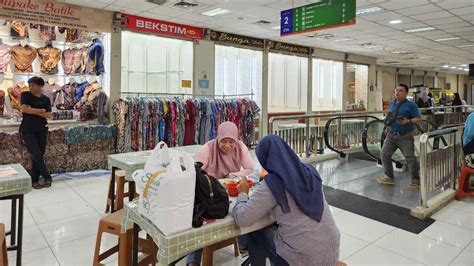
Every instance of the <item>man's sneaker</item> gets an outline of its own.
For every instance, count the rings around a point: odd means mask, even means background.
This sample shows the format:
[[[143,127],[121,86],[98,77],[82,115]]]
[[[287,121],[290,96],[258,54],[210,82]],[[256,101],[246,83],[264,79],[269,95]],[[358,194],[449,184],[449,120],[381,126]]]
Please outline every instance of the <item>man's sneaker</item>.
[[[239,252],[242,258],[248,257],[249,255],[249,253],[247,249],[239,249]]]
[[[394,179],[386,177],[387,176],[382,176],[377,179],[377,182],[384,185],[391,185],[391,186],[395,185],[395,183]]]
[[[417,180],[413,180],[408,184],[408,188],[415,189],[419,189],[420,185],[419,186],[419,181]]]

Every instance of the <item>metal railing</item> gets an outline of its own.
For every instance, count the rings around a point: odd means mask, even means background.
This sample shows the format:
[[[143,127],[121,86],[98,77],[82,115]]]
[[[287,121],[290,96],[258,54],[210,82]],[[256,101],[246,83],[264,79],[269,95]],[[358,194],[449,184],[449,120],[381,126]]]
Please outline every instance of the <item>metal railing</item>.
[[[439,130],[423,134],[420,138],[420,205],[425,208],[428,208],[428,195],[431,193],[450,188],[455,189],[455,183],[460,171],[463,157],[462,154],[461,133],[464,126],[457,126]],[[444,147],[436,147],[431,150],[428,150],[428,144],[429,140],[434,140],[441,137],[444,138],[449,137],[447,143]]]

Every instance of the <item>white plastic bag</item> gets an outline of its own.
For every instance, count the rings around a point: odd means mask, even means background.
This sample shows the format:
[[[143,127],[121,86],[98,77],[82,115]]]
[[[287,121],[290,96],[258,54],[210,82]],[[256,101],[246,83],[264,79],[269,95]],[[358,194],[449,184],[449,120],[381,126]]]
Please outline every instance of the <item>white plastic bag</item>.
[[[167,235],[191,228],[193,212],[196,174],[195,176],[194,160],[190,155],[169,150],[165,143],[159,143],[152,153],[150,157],[146,162],[144,170],[138,170],[131,176],[135,182],[140,195],[139,202],[139,213],[149,219],[163,234]],[[185,167],[184,171],[181,166]]]

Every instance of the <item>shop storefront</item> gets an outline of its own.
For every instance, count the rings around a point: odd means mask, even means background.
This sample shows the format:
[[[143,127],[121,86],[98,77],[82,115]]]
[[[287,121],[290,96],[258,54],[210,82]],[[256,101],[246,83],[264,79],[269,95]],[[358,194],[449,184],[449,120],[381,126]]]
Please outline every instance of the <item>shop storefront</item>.
[[[42,77],[46,83],[42,92],[49,98],[52,105],[52,119],[49,123],[48,143],[45,156],[48,168],[52,173],[90,170],[106,167],[107,155],[114,152],[115,129],[111,126],[97,124],[107,124],[107,101],[109,90],[110,34],[112,30],[112,12],[49,1],[32,0],[22,4],[18,1],[0,1],[0,158],[0,164],[20,163],[27,169],[31,169],[31,159],[23,144],[18,132],[22,117],[20,106],[21,93],[29,90],[27,80],[34,76]]]
[[[347,84],[349,91],[348,97],[348,101],[346,102],[347,110],[366,110],[366,105],[368,102],[368,88],[369,66],[361,64],[348,63],[346,68],[348,79],[348,84]]]
[[[312,86],[313,90],[312,95],[312,111],[340,111],[343,107],[342,99],[343,91],[343,74],[344,76],[343,62],[319,59],[313,59],[313,79]]]

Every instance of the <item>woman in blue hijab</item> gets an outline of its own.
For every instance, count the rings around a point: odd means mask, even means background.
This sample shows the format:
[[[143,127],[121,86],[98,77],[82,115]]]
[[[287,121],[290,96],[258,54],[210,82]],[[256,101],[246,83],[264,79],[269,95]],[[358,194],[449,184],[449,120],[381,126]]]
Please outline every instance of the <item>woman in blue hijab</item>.
[[[261,165],[269,173],[254,191],[251,198],[248,197],[248,188],[245,181],[240,183],[238,200],[232,212],[237,225],[244,227],[251,226],[265,216],[272,215],[276,218],[276,224],[249,234],[248,247],[251,265],[265,265],[265,259],[269,258],[273,265],[336,265],[339,255],[340,234],[324,197],[321,178],[313,166],[301,163],[299,158],[293,151],[279,136],[269,135],[260,140],[256,150],[257,157]]]

